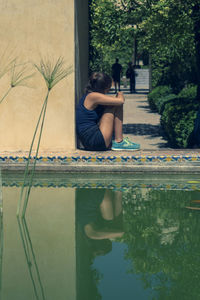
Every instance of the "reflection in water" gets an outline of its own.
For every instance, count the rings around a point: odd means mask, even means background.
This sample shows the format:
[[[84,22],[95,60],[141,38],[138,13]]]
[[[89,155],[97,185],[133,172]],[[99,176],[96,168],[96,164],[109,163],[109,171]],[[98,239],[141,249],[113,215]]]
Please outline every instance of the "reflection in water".
[[[122,241],[128,246],[125,256],[131,263],[129,271],[140,275],[145,288],[150,288],[154,291],[156,299],[200,299],[200,287],[199,283],[200,273],[200,237],[199,233],[200,223],[200,216],[197,211],[191,212],[185,208],[189,202],[199,196],[197,192],[187,193],[183,191],[154,191],[150,190],[144,197],[139,189],[134,193],[129,193],[125,195],[123,208],[124,212],[125,234]]]
[[[173,191],[138,189],[134,189],[127,190],[123,193],[100,189],[76,189],[76,220],[77,234],[76,238],[77,248],[77,300],[91,300],[110,299],[106,295],[104,290],[100,290],[100,281],[103,281],[106,273],[110,273],[110,265],[101,268],[101,275],[97,268],[94,268],[94,258],[106,255],[112,251],[112,244],[113,238],[117,237],[118,244],[122,243],[125,245],[124,262],[128,261],[129,268],[125,271],[133,275],[133,287],[136,274],[140,278],[141,286],[140,296],[136,296],[133,289],[123,296],[127,299],[134,297],[138,299],[171,299],[200,299],[200,287],[199,283],[200,277],[200,237],[199,233],[200,223],[200,216],[198,211],[190,211],[185,208],[190,202],[195,203],[195,198],[199,198],[198,192]],[[123,226],[122,223],[122,203],[123,205]],[[113,273],[111,281],[117,276]],[[112,295],[113,291],[109,290],[109,295]],[[121,285],[121,280],[115,283]],[[115,264],[119,263],[118,262],[115,257]],[[146,290],[149,294],[144,294]]]
[[[30,158],[29,156],[27,163],[26,168],[24,175],[23,186],[22,184],[20,196],[18,203],[17,210],[17,216],[18,218],[21,214],[22,217],[25,217],[27,207],[33,182],[33,179],[35,171],[36,159],[34,161],[33,169],[32,169],[30,174],[27,172],[29,172],[28,168],[29,169]],[[30,152],[29,155],[30,156]]]
[[[44,290],[43,287],[40,276],[32,243],[27,224],[25,216],[29,198],[33,182],[33,178],[35,173],[36,161],[39,145],[36,153],[30,175],[28,169],[29,171],[30,157],[31,153],[34,139],[33,139],[25,171],[23,184],[21,188],[20,198],[19,199],[17,209],[17,220],[19,228],[20,236],[22,241],[23,247],[30,276],[32,284],[34,289],[34,293],[37,300],[45,300]],[[39,136],[39,142],[41,137]],[[37,131],[37,126],[36,129]]]
[[[36,299],[39,300],[41,299],[44,300],[46,299],[44,293],[44,291],[40,276],[34,251],[26,221],[25,217],[17,217],[18,224],[21,238],[26,259],[27,264],[31,280],[33,286]]]
[[[200,217],[199,210],[189,209],[187,207],[199,208],[200,191],[170,190],[155,190],[151,188],[127,188],[122,191],[99,188],[76,188],[76,203],[74,202],[74,189],[59,188],[49,188],[45,189],[39,188],[37,192],[33,190],[31,194],[34,200],[30,202],[30,222],[31,226],[27,227],[26,219],[19,217],[18,222],[24,254],[18,243],[13,243],[10,237],[9,246],[16,245],[15,253],[21,254],[20,267],[25,256],[32,284],[27,295],[33,295],[34,299],[51,300],[58,299],[88,300],[133,299],[143,300],[150,299],[189,299],[193,300],[200,299],[200,237],[199,233],[200,223]],[[4,263],[9,264],[2,270],[6,274],[8,266],[12,265],[13,270],[16,266],[10,258],[11,256],[8,249],[4,249]],[[32,241],[37,249],[37,259],[40,264],[40,274],[38,267]],[[76,257],[75,258],[74,227],[76,222]],[[60,190],[63,198],[62,202],[58,201],[58,194]],[[24,271],[20,284],[27,277]],[[7,282],[8,275],[2,284],[8,287]],[[76,221],[74,220],[74,208],[76,204]],[[116,295],[119,289],[123,290],[123,294]],[[32,240],[29,233],[33,226]],[[71,288],[70,297],[66,295]],[[40,233],[36,238],[33,233]],[[76,277],[76,294],[75,289],[75,275]],[[21,285],[21,290],[27,289]],[[14,232],[12,239],[17,236]],[[11,200],[9,210],[13,204]],[[43,245],[38,246],[41,240]],[[11,297],[4,300],[15,299]],[[8,236],[11,231],[6,231]],[[4,217],[6,212],[4,207]],[[5,224],[4,228],[9,227]],[[45,260],[43,265],[43,256]],[[115,266],[119,266],[118,270]]]
[[[105,255],[112,250],[112,244],[111,239],[123,237],[122,201],[122,191],[114,191],[102,189],[76,189],[76,240],[77,248],[76,246],[77,256],[77,300],[87,300],[91,299],[95,300],[102,299],[97,288],[98,281],[100,280],[101,276],[98,271],[91,267],[96,256],[100,256]]]

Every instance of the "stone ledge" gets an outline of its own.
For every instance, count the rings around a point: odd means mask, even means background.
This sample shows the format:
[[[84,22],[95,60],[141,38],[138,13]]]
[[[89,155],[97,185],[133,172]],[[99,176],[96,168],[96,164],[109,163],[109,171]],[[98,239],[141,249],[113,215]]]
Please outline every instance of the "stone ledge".
[[[198,149],[192,150],[188,149],[184,150],[163,149],[158,151],[147,150],[143,151],[126,152],[118,151],[92,152],[79,150],[72,152],[51,152],[53,151],[40,152],[37,161],[37,170],[44,171],[49,171],[82,172],[159,172],[167,172],[200,173],[200,152]],[[0,168],[4,170],[24,170],[27,160],[28,152],[5,152],[0,154]],[[32,156],[31,163],[34,161]]]

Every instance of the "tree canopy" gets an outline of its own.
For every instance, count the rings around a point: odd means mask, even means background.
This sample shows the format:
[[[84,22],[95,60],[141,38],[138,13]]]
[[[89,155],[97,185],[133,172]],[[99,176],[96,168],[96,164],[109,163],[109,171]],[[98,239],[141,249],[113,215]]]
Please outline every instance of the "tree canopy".
[[[90,38],[91,43],[90,60],[90,70],[102,70],[109,71],[113,59],[117,57],[121,60],[122,64],[126,64],[133,59],[133,50],[134,38],[137,42],[137,56],[144,59],[146,52],[150,54],[152,59],[153,79],[153,86],[167,84],[171,85],[175,92],[179,92],[186,83],[192,83],[200,85],[200,5],[198,0],[195,1],[171,0],[90,0],[90,7],[91,15],[90,24]]]

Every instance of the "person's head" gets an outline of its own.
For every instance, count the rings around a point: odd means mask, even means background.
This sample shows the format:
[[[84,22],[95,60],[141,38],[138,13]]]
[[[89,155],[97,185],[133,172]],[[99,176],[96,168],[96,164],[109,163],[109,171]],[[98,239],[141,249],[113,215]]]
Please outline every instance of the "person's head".
[[[112,84],[112,80],[110,76],[102,72],[95,72],[90,76],[88,84],[85,89],[86,93],[95,92],[104,93],[110,89]]]
[[[119,61],[118,57],[117,59],[116,57],[116,63],[120,62]]]

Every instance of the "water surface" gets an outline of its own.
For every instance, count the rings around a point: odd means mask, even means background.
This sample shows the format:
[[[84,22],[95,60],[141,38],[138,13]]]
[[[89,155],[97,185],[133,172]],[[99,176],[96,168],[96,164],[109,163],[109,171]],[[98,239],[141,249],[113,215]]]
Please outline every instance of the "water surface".
[[[22,174],[10,173],[3,173],[1,190],[3,202],[3,211],[1,215],[0,230],[1,245],[0,260],[0,276],[1,300],[64,299],[74,300],[147,299],[200,299],[200,257],[200,239],[199,235],[200,221],[200,181],[197,176],[180,176],[176,175],[164,176],[153,175],[149,176],[119,175],[95,175],[37,174],[32,187],[25,218],[16,219],[16,214],[23,178]]]

